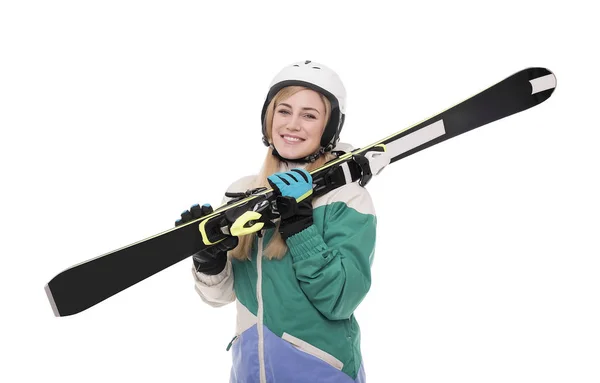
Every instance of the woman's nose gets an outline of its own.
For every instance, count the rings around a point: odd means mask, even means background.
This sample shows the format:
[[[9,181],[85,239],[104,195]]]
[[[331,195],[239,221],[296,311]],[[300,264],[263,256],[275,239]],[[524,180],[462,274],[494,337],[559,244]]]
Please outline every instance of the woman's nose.
[[[299,130],[300,128],[300,116],[294,115],[293,114],[291,118],[289,121],[288,128],[294,130]]]

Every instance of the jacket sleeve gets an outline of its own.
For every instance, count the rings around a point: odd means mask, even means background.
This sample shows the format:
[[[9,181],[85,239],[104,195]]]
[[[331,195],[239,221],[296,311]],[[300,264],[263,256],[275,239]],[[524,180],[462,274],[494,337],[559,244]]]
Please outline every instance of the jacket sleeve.
[[[234,285],[234,279],[231,261],[228,259],[225,267],[223,271],[216,275],[208,275],[196,272],[195,268],[191,267],[195,282],[195,289],[203,301],[214,307],[220,307],[232,302],[235,300]]]
[[[195,268],[192,265],[192,273],[194,278],[196,291],[205,302],[214,307],[220,307],[232,302],[236,299],[234,288],[234,275],[231,260],[228,259],[224,270],[219,274],[212,276],[196,272]],[[236,191],[234,192],[246,191],[254,176],[249,176],[240,179],[228,187],[227,191]],[[230,198],[224,197],[221,204],[226,203]]]
[[[296,276],[302,289],[313,304],[325,317],[331,320],[349,319],[371,287],[371,267],[375,248],[376,228],[376,218],[372,201],[368,192],[357,184],[343,186],[337,196],[338,201],[329,201],[326,207],[324,223],[322,234],[314,224],[286,240],[292,257]]]

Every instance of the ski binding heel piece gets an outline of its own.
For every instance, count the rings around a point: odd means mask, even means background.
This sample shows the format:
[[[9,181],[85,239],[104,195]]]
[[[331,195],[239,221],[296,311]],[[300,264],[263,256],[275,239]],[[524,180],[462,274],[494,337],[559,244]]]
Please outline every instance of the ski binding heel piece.
[[[212,245],[217,243],[229,236],[241,236],[253,233],[263,229],[275,227],[274,221],[278,216],[273,207],[274,203],[270,203],[269,199],[272,194],[268,193],[257,196],[252,200],[237,206],[227,209],[222,216],[215,216],[202,221],[199,225],[199,230],[202,236],[203,243],[206,245]],[[262,188],[261,192],[267,188]],[[253,208],[248,208],[250,204]]]

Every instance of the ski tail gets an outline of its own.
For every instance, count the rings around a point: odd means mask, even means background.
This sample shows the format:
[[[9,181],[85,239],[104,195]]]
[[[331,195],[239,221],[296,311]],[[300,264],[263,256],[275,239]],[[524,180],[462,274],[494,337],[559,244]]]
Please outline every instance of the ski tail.
[[[68,268],[51,279],[45,287],[49,301],[56,316],[69,316],[80,312],[120,292],[166,268],[187,258],[202,248],[202,239],[197,225],[189,224],[175,228],[125,247]]]

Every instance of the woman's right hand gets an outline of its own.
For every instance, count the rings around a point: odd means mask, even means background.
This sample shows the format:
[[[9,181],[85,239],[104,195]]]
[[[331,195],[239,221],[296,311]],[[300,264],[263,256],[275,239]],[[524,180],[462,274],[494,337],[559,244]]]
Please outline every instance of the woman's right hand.
[[[181,213],[181,218],[175,221],[175,225],[176,227],[191,221],[202,217],[212,213],[214,208],[209,204],[205,204],[199,207],[199,204],[194,204],[190,209],[185,211]]]
[[[220,273],[225,268],[227,260],[227,252],[237,246],[238,242],[238,238],[234,236],[229,236],[212,246],[198,252],[193,255],[193,260],[195,268],[197,272],[209,275],[215,275]],[[176,227],[191,221],[202,217],[212,213],[214,208],[209,204],[205,204],[201,206],[195,204],[188,210],[181,213],[181,218],[174,223]]]

